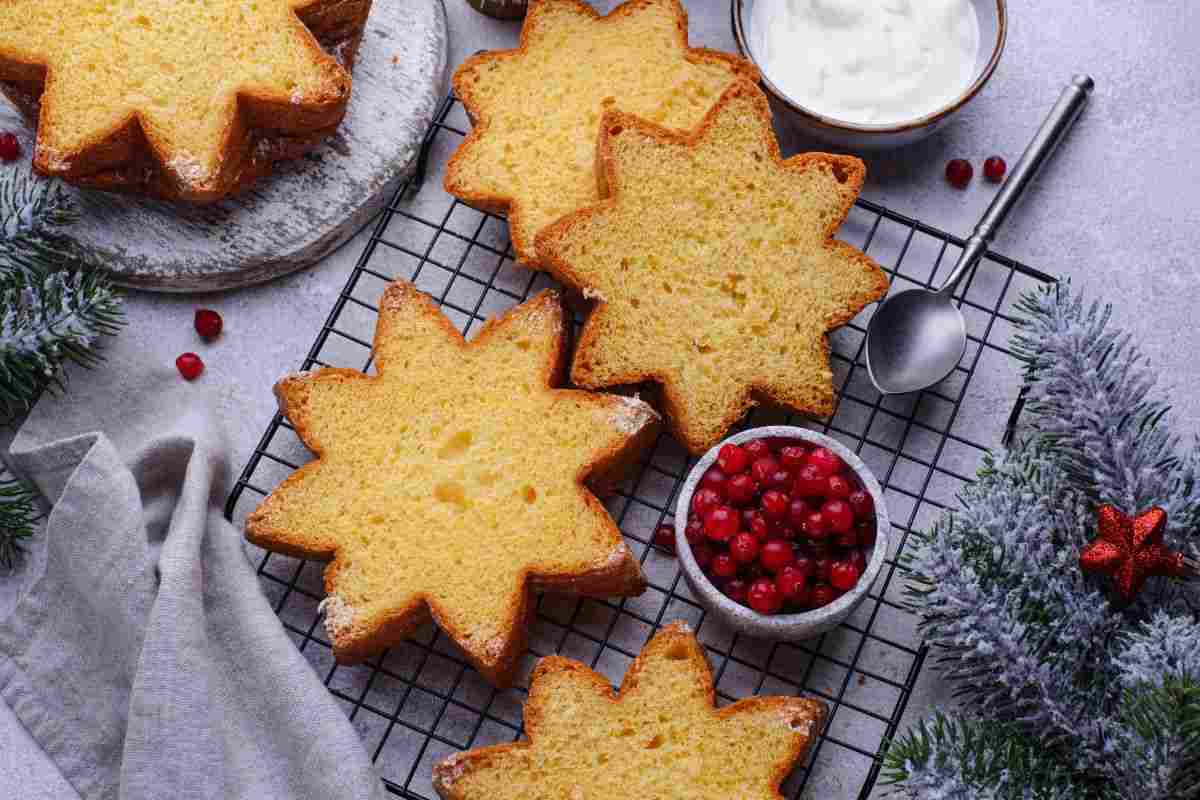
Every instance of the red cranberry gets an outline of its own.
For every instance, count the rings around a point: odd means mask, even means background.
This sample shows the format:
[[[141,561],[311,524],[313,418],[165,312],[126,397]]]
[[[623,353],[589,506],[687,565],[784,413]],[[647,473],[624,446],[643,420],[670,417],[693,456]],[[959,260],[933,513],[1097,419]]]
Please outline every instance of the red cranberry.
[[[732,476],[744,472],[751,462],[750,456],[745,449],[736,444],[728,443],[719,448],[717,459],[717,464],[724,473]]]
[[[702,521],[698,518],[692,517],[688,522],[685,528],[685,536],[689,544],[694,547],[704,541],[705,535]]]
[[[801,529],[804,535],[811,540],[821,540],[827,538],[830,532],[830,526],[824,514],[820,511],[811,511],[802,522]]]
[[[711,545],[705,542],[700,543],[692,546],[692,553],[695,560],[702,570],[707,570],[710,566],[715,554],[715,552]]]
[[[673,527],[667,524],[661,524],[656,529],[653,536],[653,543],[657,546],[674,553],[674,531]]]
[[[779,610],[782,604],[782,598],[774,581],[768,578],[761,578],[753,582],[748,590],[747,599],[750,608],[761,614],[774,614]]]
[[[811,510],[808,504],[802,498],[796,497],[791,500],[788,507],[787,520],[792,526],[798,528],[802,526],[805,518]]]
[[[986,159],[984,163],[984,175],[989,181],[999,183],[1004,177],[1007,169],[1007,165],[1004,159],[998,156],[993,156]]]
[[[781,449],[779,455],[779,461],[785,467],[792,470],[798,470],[804,463],[808,451],[806,447],[799,445],[791,445]]]
[[[848,498],[854,489],[847,478],[839,474],[828,477],[826,484],[825,494],[826,498],[843,499]]]
[[[958,158],[949,161],[946,166],[945,173],[946,180],[954,187],[960,189],[965,189],[969,183],[973,176],[973,168],[969,162],[964,159]]]
[[[816,566],[813,558],[805,554],[801,554],[796,556],[791,566],[798,570],[808,577],[812,577],[816,572]]]
[[[786,519],[777,520],[770,522],[770,529],[769,538],[780,538],[790,540],[796,539],[797,532],[795,528]]]
[[[710,569],[713,575],[722,578],[729,578],[736,574],[737,570],[737,564],[728,552],[722,552],[714,555],[711,560],[710,565]]]
[[[798,470],[796,479],[793,486],[793,491],[797,494],[804,497],[818,497],[824,494],[827,481],[827,476],[822,475],[820,470],[816,465],[806,464]]]
[[[848,558],[849,562],[854,566],[860,575],[866,571],[867,561],[865,554],[862,550],[855,549],[850,554]]]
[[[709,510],[721,504],[721,497],[714,491],[708,488],[699,488],[693,495],[691,503],[691,508],[694,513],[703,517]]]
[[[794,565],[786,565],[779,573],[776,579],[776,585],[785,602],[799,602],[803,594],[807,581],[807,575]]]
[[[769,519],[779,520],[783,518],[787,515],[790,502],[789,496],[779,490],[770,490],[763,493],[761,500],[761,506],[763,514]]]
[[[748,525],[748,529],[758,540],[763,541],[767,539],[771,529],[771,526],[761,512],[755,511]]]
[[[727,484],[727,475],[717,467],[710,467],[704,474],[699,484],[700,488],[708,488],[715,492],[721,497],[725,498],[725,488]]]
[[[780,467],[779,462],[771,456],[766,456],[753,462],[751,466],[751,474],[756,482],[764,486],[769,485],[772,477]]]
[[[757,439],[746,443],[742,446],[752,462],[770,455],[770,448],[767,442],[762,439]]]
[[[198,309],[194,316],[194,327],[199,336],[206,341],[211,341],[215,339],[221,334],[223,327],[223,320],[219,313],[210,309]]]
[[[729,542],[729,551],[734,560],[742,564],[750,563],[758,557],[759,551],[759,542],[751,533],[741,532],[734,536]]]
[[[820,583],[813,586],[809,592],[808,601],[809,608],[819,608],[830,604],[835,599],[835,594],[833,588],[827,584]]]
[[[826,479],[842,471],[844,467],[842,460],[831,450],[825,447],[817,447],[808,453],[805,463],[816,466],[821,476]]]
[[[776,573],[793,561],[794,555],[794,548],[789,542],[778,539],[772,539],[762,545],[759,555],[759,561],[766,570]]]
[[[767,482],[770,487],[783,490],[789,490],[793,482],[792,475],[788,470],[781,467],[773,472],[769,477]]]
[[[747,605],[747,599],[748,585],[746,581],[736,578],[728,581],[724,586],[723,591],[725,595],[735,602],[743,605]]]
[[[852,531],[832,533],[831,541],[833,545],[839,548],[848,549],[856,547],[857,543],[857,538],[853,529]]]
[[[825,518],[832,533],[845,533],[852,530],[854,523],[854,515],[849,505],[846,501],[838,499],[831,499],[822,504],[821,513]]]
[[[828,583],[830,578],[831,571],[832,559],[828,557],[822,556],[814,559],[814,570],[812,576],[815,582],[822,583]]]
[[[834,588],[843,592],[848,591],[854,587],[857,583],[861,573],[853,564],[848,561],[838,561],[832,564],[830,572],[830,583]]]
[[[753,500],[758,488],[757,484],[751,475],[743,472],[735,475],[727,480],[725,487],[725,494],[727,501],[735,505],[745,505]]]
[[[0,160],[7,162],[15,161],[20,156],[20,143],[15,134],[8,132],[0,133]]]
[[[708,511],[704,518],[704,527],[707,538],[718,541],[724,541],[732,537],[738,532],[740,525],[740,517],[737,511],[727,506],[717,506]]]
[[[856,518],[861,521],[870,519],[874,514],[874,503],[870,493],[863,489],[857,489],[848,495],[847,500]]]
[[[877,524],[875,520],[865,520],[856,524],[855,531],[857,543],[860,546],[869,550],[874,548],[877,536]]]
[[[179,356],[176,360],[176,366],[182,377],[188,381],[192,381],[199,377],[204,370],[205,366],[200,357],[196,353],[188,352]]]

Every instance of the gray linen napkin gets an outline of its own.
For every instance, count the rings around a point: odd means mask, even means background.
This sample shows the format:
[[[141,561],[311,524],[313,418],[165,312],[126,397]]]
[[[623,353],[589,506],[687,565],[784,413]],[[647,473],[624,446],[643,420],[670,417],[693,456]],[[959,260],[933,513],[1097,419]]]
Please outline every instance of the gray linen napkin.
[[[0,695],[83,800],[160,800],[164,798],[228,800],[348,800],[387,797],[357,734],[287,635],[266,600],[242,548],[240,533],[221,517],[230,471],[212,400],[199,385],[184,384],[173,372],[143,370],[131,381],[123,404],[97,409],[88,434],[86,404],[48,399],[39,404],[11,447],[11,464],[35,483],[53,506],[45,532],[45,568],[8,618],[0,621]]]

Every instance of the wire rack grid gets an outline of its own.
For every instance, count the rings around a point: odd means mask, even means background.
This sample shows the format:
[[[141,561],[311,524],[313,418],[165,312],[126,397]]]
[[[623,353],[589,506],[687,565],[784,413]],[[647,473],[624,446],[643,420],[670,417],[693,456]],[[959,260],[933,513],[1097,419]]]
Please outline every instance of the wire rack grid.
[[[854,449],[881,479],[894,527],[889,557],[866,602],[842,627],[813,641],[791,644],[753,640],[728,631],[692,598],[672,556],[649,545],[654,528],[671,519],[674,496],[693,460],[665,433],[606,505],[643,565],[651,587],[639,598],[604,600],[541,596],[517,688],[497,692],[472,670],[453,644],[433,626],[368,663],[352,667],[335,665],[321,622],[322,565],[257,550],[261,583],[287,630],[359,730],[391,793],[407,798],[436,798],[429,779],[433,763],[455,751],[517,739],[521,734],[521,706],[529,672],[539,656],[557,653],[583,661],[617,684],[644,642],[663,624],[680,618],[691,623],[709,656],[720,705],[750,694],[808,694],[825,700],[831,713],[816,745],[783,785],[785,797],[866,798],[873,794],[885,743],[896,733],[927,654],[914,618],[903,606],[898,558],[912,531],[928,524],[949,506],[987,449],[975,439],[1000,437],[969,420],[998,420],[1012,403],[1020,378],[1005,346],[1012,331],[1011,302],[1021,292],[1052,277],[1004,257],[990,253],[961,287],[956,298],[968,321],[970,345],[956,372],[941,385],[915,396],[883,397],[867,381],[863,359],[864,326],[871,309],[832,336],[838,411],[828,420],[796,419],[780,411],[756,409],[744,425],[800,423],[828,433]],[[404,277],[436,298],[446,313],[467,336],[477,324],[554,283],[546,276],[516,266],[503,218],[474,210],[443,193],[439,173],[470,125],[453,95],[446,100],[426,138],[417,175],[401,187],[379,220],[302,367],[350,366],[368,371],[376,302],[387,282]],[[891,274],[892,291],[935,284],[953,264],[963,240],[873,203],[860,199],[839,235],[868,252]],[[229,497],[226,515],[239,523],[266,493],[309,457],[285,418],[274,416]]]

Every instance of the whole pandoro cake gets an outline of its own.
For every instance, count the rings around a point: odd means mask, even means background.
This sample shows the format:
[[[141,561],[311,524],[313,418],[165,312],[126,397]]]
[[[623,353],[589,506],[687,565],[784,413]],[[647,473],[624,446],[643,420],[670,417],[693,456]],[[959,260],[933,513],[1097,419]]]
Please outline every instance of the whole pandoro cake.
[[[332,134],[344,116],[351,91],[350,65],[370,9],[370,0],[207,0],[203,2],[131,0],[116,5],[79,0],[0,0],[0,90],[38,126],[34,170],[84,186],[141,193],[198,204],[220,201],[270,172],[275,162],[304,153]]]

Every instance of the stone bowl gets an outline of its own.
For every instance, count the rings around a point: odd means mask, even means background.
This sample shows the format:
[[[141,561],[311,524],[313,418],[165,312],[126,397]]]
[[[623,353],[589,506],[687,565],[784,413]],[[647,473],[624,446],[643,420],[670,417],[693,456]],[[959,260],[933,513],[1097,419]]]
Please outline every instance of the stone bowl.
[[[676,552],[686,581],[694,597],[714,616],[731,629],[752,637],[774,640],[796,641],[814,638],[835,628],[849,617],[865,598],[882,568],[888,549],[890,525],[882,489],[878,481],[858,456],[839,442],[818,432],[795,426],[766,426],[750,429],[729,437],[708,451],[692,468],[678,495],[674,518]],[[685,534],[692,496],[706,470],[715,463],[720,447],[728,442],[737,444],[768,437],[800,439],[832,450],[849,466],[875,503],[877,538],[865,571],[856,586],[827,606],[802,613],[763,615],[730,599],[712,584],[696,562]]]

